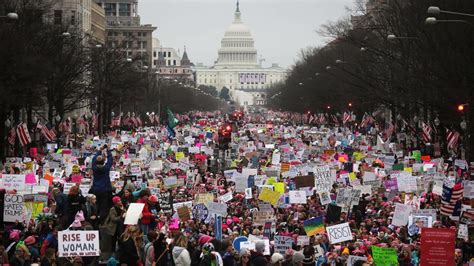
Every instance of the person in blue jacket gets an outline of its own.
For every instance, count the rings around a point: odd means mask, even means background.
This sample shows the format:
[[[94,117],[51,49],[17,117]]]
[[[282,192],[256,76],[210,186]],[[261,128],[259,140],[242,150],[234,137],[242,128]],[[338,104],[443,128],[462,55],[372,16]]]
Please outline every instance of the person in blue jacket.
[[[113,157],[111,151],[107,149],[107,145],[104,145],[102,149],[98,151],[92,160],[93,179],[93,183],[90,192],[96,196],[97,200],[97,205],[99,212],[99,223],[102,224],[108,214],[108,212],[112,206],[112,193],[113,189],[110,180],[110,172],[113,162]],[[106,156],[104,156],[104,151],[106,151]]]

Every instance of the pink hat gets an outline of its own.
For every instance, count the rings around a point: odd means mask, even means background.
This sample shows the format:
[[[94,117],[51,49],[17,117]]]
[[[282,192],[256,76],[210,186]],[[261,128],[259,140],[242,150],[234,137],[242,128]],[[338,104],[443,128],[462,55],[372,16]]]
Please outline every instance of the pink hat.
[[[198,242],[200,246],[202,246],[208,242],[212,240],[212,238],[208,235],[203,235],[199,238]]]
[[[9,239],[14,241],[18,241],[20,237],[20,231],[15,229],[11,231],[9,237]]]
[[[31,245],[35,244],[36,240],[34,236],[28,236],[24,241],[25,244],[27,245]]]
[[[151,195],[149,198],[150,202],[156,203],[157,201],[158,203],[158,199],[156,195]]]
[[[115,204],[120,201],[121,201],[121,198],[119,196],[115,196],[112,198],[112,202]]]

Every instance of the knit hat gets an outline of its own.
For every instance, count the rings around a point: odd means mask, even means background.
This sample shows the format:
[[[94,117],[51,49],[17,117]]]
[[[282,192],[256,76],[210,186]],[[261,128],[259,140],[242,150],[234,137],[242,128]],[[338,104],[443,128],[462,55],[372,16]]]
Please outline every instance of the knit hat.
[[[199,238],[198,242],[200,246],[202,246],[208,242],[212,240],[212,238],[208,235],[203,235]]]
[[[272,264],[275,264],[284,260],[284,256],[279,253],[275,253],[271,256],[271,260],[270,260]]]
[[[153,203],[159,202],[158,201],[158,199],[156,195],[152,195],[149,197],[149,201]]]
[[[119,196],[114,196],[112,199],[112,201],[115,205],[116,203],[121,201],[121,198]]]
[[[20,237],[20,231],[15,229],[16,230],[13,230],[10,232],[9,239],[13,241],[18,241]]]
[[[263,242],[257,242],[255,245],[255,249],[258,253],[259,252],[263,253],[265,249],[265,243]]]
[[[73,228],[81,228],[82,226],[81,222],[77,219],[75,219],[73,223],[72,223],[70,227]]]
[[[25,244],[28,245],[34,245],[36,241],[35,237],[33,236],[28,236],[24,241]]]
[[[292,261],[293,264],[301,262],[304,260],[304,255],[300,252],[296,252],[293,254]]]

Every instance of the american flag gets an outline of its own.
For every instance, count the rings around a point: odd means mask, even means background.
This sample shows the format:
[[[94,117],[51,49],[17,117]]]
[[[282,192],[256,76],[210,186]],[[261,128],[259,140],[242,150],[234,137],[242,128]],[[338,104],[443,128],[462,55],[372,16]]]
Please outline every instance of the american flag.
[[[449,187],[445,184],[443,187],[443,193],[441,203],[442,203],[441,207],[440,214],[446,216],[452,216],[455,210],[455,208],[458,203],[458,201],[462,200],[464,189],[461,182],[455,184],[452,188]]]
[[[455,130],[448,130],[447,137],[447,145],[448,149],[455,150],[457,147],[459,143],[460,133]]]
[[[343,124],[347,124],[345,123],[350,122],[352,114],[351,116],[351,113],[345,112],[344,111],[343,118]]]
[[[311,123],[315,118],[312,114],[309,118],[308,124],[312,124]]]
[[[93,131],[97,130],[98,126],[98,119],[96,114],[93,115],[91,121],[92,119],[91,124],[92,130],[95,130]]]
[[[141,127],[143,124],[141,118],[138,116],[136,117],[137,125]]]
[[[326,118],[325,118],[324,114],[319,114],[319,122],[320,124],[324,124],[326,122]]]
[[[15,144],[16,136],[16,128],[14,127],[11,129],[10,129],[8,137],[8,142],[10,145],[14,145]]]
[[[366,113],[365,113],[362,119],[360,126],[363,128],[367,127],[369,124],[370,123],[373,121],[371,116]]]
[[[432,128],[427,124],[423,122],[422,125],[422,137],[424,142],[427,143],[431,141],[431,136]]]
[[[119,127],[121,122],[121,116],[117,116],[113,118],[112,117],[111,127]]]
[[[333,121],[335,124],[339,124],[339,120],[335,114],[331,114],[331,117]]]
[[[31,141],[30,135],[29,134],[28,129],[25,123],[21,123],[17,126],[16,131],[17,136],[18,134],[19,140],[21,145],[24,146],[30,143]]]
[[[39,129],[40,130],[42,135],[49,141],[54,141],[56,139],[56,135],[54,131],[49,129],[46,125],[43,125],[40,123],[37,124],[37,129]]]

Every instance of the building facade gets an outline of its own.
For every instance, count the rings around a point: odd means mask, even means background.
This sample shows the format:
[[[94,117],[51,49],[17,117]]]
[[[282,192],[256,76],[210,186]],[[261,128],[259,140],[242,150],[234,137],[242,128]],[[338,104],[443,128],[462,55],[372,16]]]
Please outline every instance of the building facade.
[[[215,86],[218,90],[225,88],[229,89],[233,100],[242,105],[266,105],[266,89],[271,87],[275,83],[283,82],[287,75],[286,70],[275,64],[268,68],[264,68],[259,61],[257,51],[253,37],[249,28],[242,22],[239,1],[237,5],[234,15],[234,21],[227,29],[221,41],[221,47],[218,51],[218,58],[216,62],[213,66],[209,67],[199,64],[195,68],[197,85]]]
[[[93,0],[105,10],[106,24],[106,46],[113,48],[120,48],[125,49],[128,57],[136,59],[144,66],[152,66],[152,34],[157,28],[149,24],[142,25],[138,13],[138,0]]]
[[[100,6],[94,2],[92,2],[91,9],[91,32],[93,40],[101,44],[105,44],[106,38],[106,34],[105,29],[106,25],[105,10]]]
[[[162,47],[160,41],[157,39],[153,39],[153,64],[152,66],[155,71],[159,80],[166,81],[176,81],[186,85],[195,85],[195,81],[193,68],[194,64],[190,60],[187,53],[186,48],[184,48],[183,56],[180,56],[179,49],[177,52],[175,48],[166,47]]]
[[[46,17],[47,21],[56,25],[69,26],[69,30],[77,30],[81,32],[88,33],[91,31],[91,16],[92,0],[53,0],[50,14]]]

